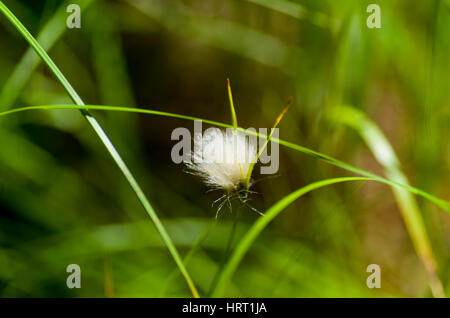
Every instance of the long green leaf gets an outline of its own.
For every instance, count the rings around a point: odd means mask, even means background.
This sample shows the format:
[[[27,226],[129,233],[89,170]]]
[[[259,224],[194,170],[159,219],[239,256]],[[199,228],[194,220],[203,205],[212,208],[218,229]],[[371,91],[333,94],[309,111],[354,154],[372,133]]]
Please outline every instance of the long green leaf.
[[[391,186],[398,187],[420,196],[436,204],[446,211],[450,213],[450,203],[415,187],[385,178],[375,174],[346,163],[324,154],[296,144],[277,138],[272,138],[271,140],[291,149],[295,150],[324,161],[335,166]],[[229,128],[233,128],[233,126],[228,124],[192,116],[152,110],[128,107],[97,105],[86,105],[82,106],[74,105],[43,105],[41,106],[31,106],[13,109],[8,111],[0,112],[0,116],[21,112],[33,110],[70,109],[83,109],[102,110],[139,113],[144,114],[149,114],[167,117],[183,119],[195,121],[201,121],[205,123],[220,127]],[[241,131],[247,134],[254,135],[263,138],[268,138],[264,135],[250,130],[243,129],[238,127],[237,130]]]
[[[365,181],[370,180],[375,181],[375,179],[358,177],[343,177],[323,180],[310,184],[295,191],[286,196],[277,202],[265,212],[265,214],[256,221],[239,242],[225,266],[218,279],[216,286],[211,295],[213,297],[220,297],[223,293],[227,285],[239,264],[255,240],[265,227],[290,204],[305,194],[316,189],[329,185],[341,182],[354,181]]]
[[[377,161],[383,166],[386,176],[390,179],[408,185],[408,179],[403,173],[400,168],[400,163],[394,151],[389,142],[377,125],[361,111],[350,106],[339,106],[334,109],[330,116],[330,119],[346,125],[356,130],[366,143],[374,155]],[[436,261],[424,223],[422,215],[415,199],[410,193],[403,189],[396,187],[391,187],[400,209],[401,213],[414,246],[419,256],[423,263],[427,273],[430,287],[435,297],[445,297],[441,281],[436,273]]]
[[[117,165],[120,169],[134,191],[146,211],[152,220],[180,270],[186,281],[194,297],[199,297],[198,293],[194,284],[184,265],[178,252],[171,239],[150,203],[143,192],[133,175],[108,137],[99,123],[87,110],[83,101],[47,53],[25,27],[5,5],[0,0],[0,10],[28,42],[35,51],[47,65],[51,70],[66,90],[74,102],[80,107],[80,111],[87,120],[105,146]]]

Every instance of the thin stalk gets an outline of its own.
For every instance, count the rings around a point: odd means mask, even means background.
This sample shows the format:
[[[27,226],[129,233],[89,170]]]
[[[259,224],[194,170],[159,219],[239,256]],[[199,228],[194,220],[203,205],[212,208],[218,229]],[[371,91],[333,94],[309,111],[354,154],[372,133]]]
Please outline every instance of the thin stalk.
[[[239,214],[240,210],[239,208],[236,213],[235,219],[234,219],[230,233],[228,237],[226,248],[223,255],[216,273],[212,281],[208,295],[212,295],[211,294],[215,289],[218,282],[218,280],[223,269],[226,263],[231,251],[239,219],[240,213]]]
[[[260,149],[256,156],[255,160],[252,161],[247,172],[245,183],[245,188],[248,190],[252,173],[252,172],[257,162],[267,146],[270,141],[273,134],[273,133],[286,112],[289,108],[293,100],[292,97],[289,100],[287,105],[278,116],[274,124],[268,137],[263,145]]]
[[[238,127],[237,120],[236,112],[234,106],[232,94],[230,82],[231,81],[227,78],[228,96],[229,96],[230,108],[232,120],[232,124],[234,129],[235,129]]]
[[[80,109],[81,113],[86,119],[94,130],[131,186],[146,211],[152,220],[160,235],[167,247],[189,287],[193,296],[197,298],[199,295],[193,282],[183,263],[179,254],[165,228],[131,172],[127,166],[103,129],[96,119],[89,113],[87,109]],[[0,2],[0,10],[5,16],[22,35],[51,70],[68,93],[76,105],[84,107],[84,102],[71,85],[53,61],[46,52],[29,32],[26,28],[8,8],[1,0]]]

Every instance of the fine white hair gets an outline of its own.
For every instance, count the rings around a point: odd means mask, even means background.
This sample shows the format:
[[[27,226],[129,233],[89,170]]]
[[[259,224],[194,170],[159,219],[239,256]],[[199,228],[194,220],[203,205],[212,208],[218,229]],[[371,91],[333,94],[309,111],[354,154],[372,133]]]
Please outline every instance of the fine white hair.
[[[224,131],[217,128],[209,128],[202,134],[196,134],[194,137],[194,150],[190,156],[191,162],[185,162],[190,172],[201,177],[207,185],[213,188],[229,191],[237,190],[241,184],[245,182],[251,163],[255,161],[257,153],[256,140],[242,132],[234,129],[228,129]]]

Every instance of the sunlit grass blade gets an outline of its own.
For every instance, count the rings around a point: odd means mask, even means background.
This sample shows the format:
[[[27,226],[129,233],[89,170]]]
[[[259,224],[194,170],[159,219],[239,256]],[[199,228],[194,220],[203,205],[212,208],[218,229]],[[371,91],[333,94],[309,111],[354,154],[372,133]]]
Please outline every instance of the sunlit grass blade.
[[[23,36],[51,70],[66,90],[74,102],[79,106],[82,113],[97,134],[136,194],[141,203],[155,225],[163,240],[185,279],[194,297],[199,297],[197,290],[181,259],[181,258],[170,237],[162,223],[131,172],[110,140],[99,123],[84,107],[84,102],[71,85],[53,61],[46,52],[13,13],[0,0],[0,10],[5,16]]]
[[[236,113],[233,101],[232,93],[231,88],[230,81],[227,77],[227,80],[228,94],[229,98],[230,108],[232,120],[232,124],[235,129],[238,127]]]
[[[277,117],[269,135],[265,142],[258,152],[254,161],[252,161],[247,172],[245,184],[246,189],[248,189],[250,182],[251,176],[254,168],[257,162],[267,146],[270,141],[274,131],[283,117],[285,113],[286,113],[293,101],[293,98],[291,97],[288,102],[284,109],[282,111]]]
[[[362,112],[350,106],[340,106],[335,108],[335,112],[330,115],[331,120],[344,124],[356,130],[367,144],[378,162],[383,166],[386,176],[390,179],[404,184],[408,184],[407,178],[400,169],[400,163],[392,147],[387,139],[377,125],[373,122]],[[428,277],[430,287],[435,297],[445,297],[442,284],[436,272],[436,261],[424,223],[423,218],[415,198],[406,190],[396,187],[391,187],[400,209],[401,213],[414,246],[425,267]]]
[[[272,138],[272,141],[276,142],[285,147],[292,149],[321,160],[337,167],[391,186],[398,187],[420,196],[434,203],[446,211],[450,213],[450,203],[415,187],[385,178],[365,170],[361,169],[332,157],[294,143],[277,138]],[[138,113],[156,115],[166,117],[176,118],[194,121],[201,121],[204,123],[220,127],[229,128],[233,128],[233,126],[228,124],[192,116],[152,110],[128,107],[97,105],[86,105],[82,106],[76,105],[44,105],[40,106],[31,106],[13,109],[8,111],[0,112],[0,116],[32,110],[70,109],[79,109],[84,110],[88,109]],[[251,130],[243,129],[238,127],[237,130],[250,135],[254,135],[261,138],[267,138],[269,137]]]
[[[341,182],[354,181],[366,181],[370,180],[375,181],[375,179],[359,177],[343,177],[323,180],[310,184],[295,191],[286,196],[277,202],[264,213],[252,226],[241,239],[234,250],[219,277],[216,286],[211,295],[213,297],[221,297],[226,287],[241,261],[253,243],[266,226],[290,204],[305,194],[316,189],[329,185]]]

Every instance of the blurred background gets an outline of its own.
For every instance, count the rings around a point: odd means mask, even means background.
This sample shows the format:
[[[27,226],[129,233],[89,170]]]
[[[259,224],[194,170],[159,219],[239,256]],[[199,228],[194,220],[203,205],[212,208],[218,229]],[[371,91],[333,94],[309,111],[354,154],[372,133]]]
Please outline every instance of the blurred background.
[[[30,1],[4,0],[6,4],[40,42],[86,103],[136,107],[171,112],[231,123],[225,79],[230,78],[240,127],[270,127],[291,95],[295,101],[280,125],[280,138],[311,148],[363,169],[393,178],[403,173],[413,185],[440,198],[450,200],[450,79],[450,1],[377,0],[381,10],[381,28],[368,29],[366,7],[374,1],[198,0],[110,0]],[[188,297],[190,292],[143,207],[87,122],[77,110],[30,111],[0,118],[0,297]],[[285,209],[260,235],[239,266],[224,296],[241,297],[431,297],[430,283],[450,292],[450,216],[437,206],[418,197],[407,196],[410,204],[405,206],[386,184],[354,182],[325,187],[306,195]],[[171,131],[178,127],[194,128],[191,121],[147,115],[93,111],[136,177],[183,257],[196,245],[186,265],[202,296],[208,295],[224,257],[236,212],[224,209],[217,222],[211,202],[219,196],[171,161]],[[22,106],[72,103],[64,89],[5,17],[0,16],[0,111]],[[353,175],[348,172],[291,149],[280,146],[280,169],[277,177],[258,182],[251,205],[261,211],[302,186],[327,178]],[[423,238],[414,243],[403,217],[412,211],[417,212],[424,225],[435,268],[426,270],[417,249]],[[234,245],[260,216],[243,207],[233,239]],[[66,6],[74,2],[82,8],[80,29],[66,28]],[[66,267],[70,264],[80,264],[82,289],[68,289]],[[368,289],[366,267],[373,263],[381,266],[381,289]],[[395,152],[398,162],[384,162],[380,153],[387,149]]]

